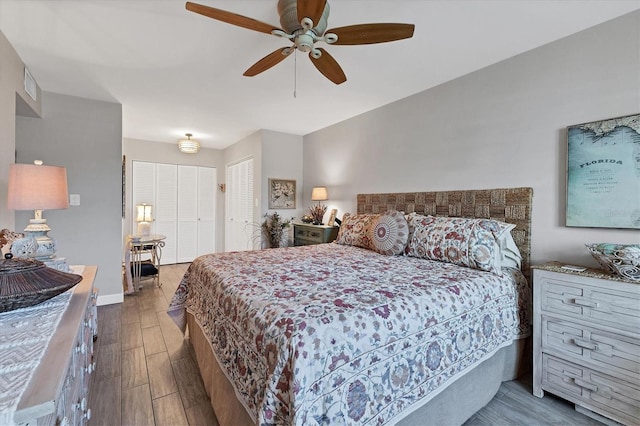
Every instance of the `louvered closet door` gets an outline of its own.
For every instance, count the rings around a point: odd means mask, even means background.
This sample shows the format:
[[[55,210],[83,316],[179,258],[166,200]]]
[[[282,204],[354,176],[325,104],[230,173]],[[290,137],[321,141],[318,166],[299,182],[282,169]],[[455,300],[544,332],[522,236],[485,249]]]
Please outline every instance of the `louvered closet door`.
[[[198,167],[194,166],[178,166],[178,207],[177,240],[178,249],[177,263],[191,262],[197,255],[198,214]]]
[[[249,159],[238,163],[227,166],[226,175],[226,205],[225,238],[225,251],[240,251],[252,249],[255,233],[260,231],[253,225],[253,159]]]
[[[217,186],[216,169],[214,168],[198,167],[198,219],[197,242],[197,256],[215,252],[216,239],[215,226],[216,198],[216,190]]]
[[[155,204],[153,210],[154,214],[155,234],[166,235],[165,245],[162,251],[161,264],[172,264],[176,263],[177,257],[177,243],[176,239],[177,231],[176,227],[177,219],[177,165],[169,164],[156,164],[156,189]]]

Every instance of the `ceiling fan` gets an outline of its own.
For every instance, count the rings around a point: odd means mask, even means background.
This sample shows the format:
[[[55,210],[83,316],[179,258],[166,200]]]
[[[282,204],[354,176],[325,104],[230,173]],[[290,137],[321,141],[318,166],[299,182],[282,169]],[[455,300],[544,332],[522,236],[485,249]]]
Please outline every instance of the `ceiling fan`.
[[[244,72],[243,76],[255,76],[280,63],[296,49],[309,53],[309,57],[317,69],[327,78],[335,84],[340,84],[346,81],[346,77],[338,62],[324,49],[313,46],[320,41],[336,45],[350,45],[373,44],[394,41],[413,37],[414,24],[390,23],[372,23],[346,26],[327,30],[327,21],[329,14],[329,4],[324,0],[278,0],[278,6],[281,28],[244,16],[223,10],[191,2],[186,2],[186,9],[210,18],[252,30],[289,39],[294,45],[278,49],[261,59]]]

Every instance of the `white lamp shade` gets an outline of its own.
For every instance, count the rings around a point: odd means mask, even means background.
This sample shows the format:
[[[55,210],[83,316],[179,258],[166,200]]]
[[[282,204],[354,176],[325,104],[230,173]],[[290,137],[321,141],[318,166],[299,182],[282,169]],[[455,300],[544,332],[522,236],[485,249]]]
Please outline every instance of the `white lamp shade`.
[[[328,200],[328,193],[326,187],[313,187],[312,191],[311,200],[314,201],[324,201]]]
[[[66,170],[64,167],[24,164],[11,164],[9,170],[7,208],[15,210],[40,210],[65,209],[69,207]]]
[[[153,220],[152,217],[152,205],[143,204],[141,205],[137,205],[136,207],[137,211],[136,220],[138,222],[148,222]]]
[[[195,140],[189,139],[182,139],[184,140],[180,140],[178,146],[179,146],[179,150],[184,153],[194,154],[199,152],[200,146],[199,142]]]

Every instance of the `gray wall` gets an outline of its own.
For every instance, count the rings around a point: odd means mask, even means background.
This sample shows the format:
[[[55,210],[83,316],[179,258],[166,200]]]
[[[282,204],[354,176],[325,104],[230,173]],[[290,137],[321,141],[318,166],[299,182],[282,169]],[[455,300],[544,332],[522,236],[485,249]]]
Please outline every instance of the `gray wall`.
[[[24,91],[24,64],[2,32],[0,32],[0,229],[6,229],[16,230],[14,210],[7,210],[7,193],[9,170],[9,165],[15,163],[15,150],[16,114],[31,116],[39,116],[41,112],[41,96],[40,87],[37,87],[36,102]]]
[[[301,136],[266,130],[262,130],[262,167],[261,214],[277,212],[283,219],[300,218],[305,213],[307,206],[303,202],[303,137]],[[269,183],[269,178],[296,180],[296,209],[269,209]],[[293,246],[293,236],[292,227],[288,227],[289,244]],[[262,245],[267,246],[264,240]]]
[[[640,112],[640,12],[635,12],[501,62],[426,91],[305,136],[304,141],[304,195],[307,201],[313,185],[326,183],[330,195],[329,208],[338,207],[340,218],[345,211],[355,211],[356,193],[467,189],[529,186],[534,188],[532,227],[532,259],[534,263],[551,260],[595,266],[595,262],[584,247],[584,243],[599,242],[640,243],[640,232],[633,230],[570,228],[564,227],[566,183],[566,126]]]
[[[49,235],[58,241],[58,256],[66,257],[69,264],[98,265],[98,272],[94,285],[100,289],[99,304],[114,303],[123,301],[121,267],[122,251],[121,188],[122,124],[122,109],[120,104],[103,102],[46,92],[42,92],[42,118],[17,117],[16,126],[17,163],[31,163],[38,158],[46,164],[66,167],[69,193],[81,195],[81,205],[63,210],[45,211],[43,215],[52,229]],[[16,228],[24,228],[34,212],[16,212]]]
[[[126,217],[123,222],[123,238],[131,233],[132,197],[132,161],[143,161],[170,164],[216,167],[216,176],[218,184],[224,183],[225,175],[224,151],[215,149],[203,148],[196,154],[187,154],[180,152],[177,145],[178,139],[175,144],[124,138],[123,143],[123,153],[126,157]],[[224,193],[216,188],[216,252],[224,251]]]

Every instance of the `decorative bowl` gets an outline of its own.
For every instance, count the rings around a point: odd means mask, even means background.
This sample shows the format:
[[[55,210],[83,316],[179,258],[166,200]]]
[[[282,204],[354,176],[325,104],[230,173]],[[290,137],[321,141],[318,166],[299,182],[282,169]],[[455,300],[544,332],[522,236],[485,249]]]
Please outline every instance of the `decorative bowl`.
[[[82,276],[64,272],[48,267],[43,263],[35,259],[12,258],[8,254],[5,259],[0,260],[0,313],[31,306],[41,303],[60,294],[74,286],[82,280]]]
[[[614,274],[630,280],[640,282],[640,244],[630,244],[596,243],[585,245],[591,254],[605,269]]]

